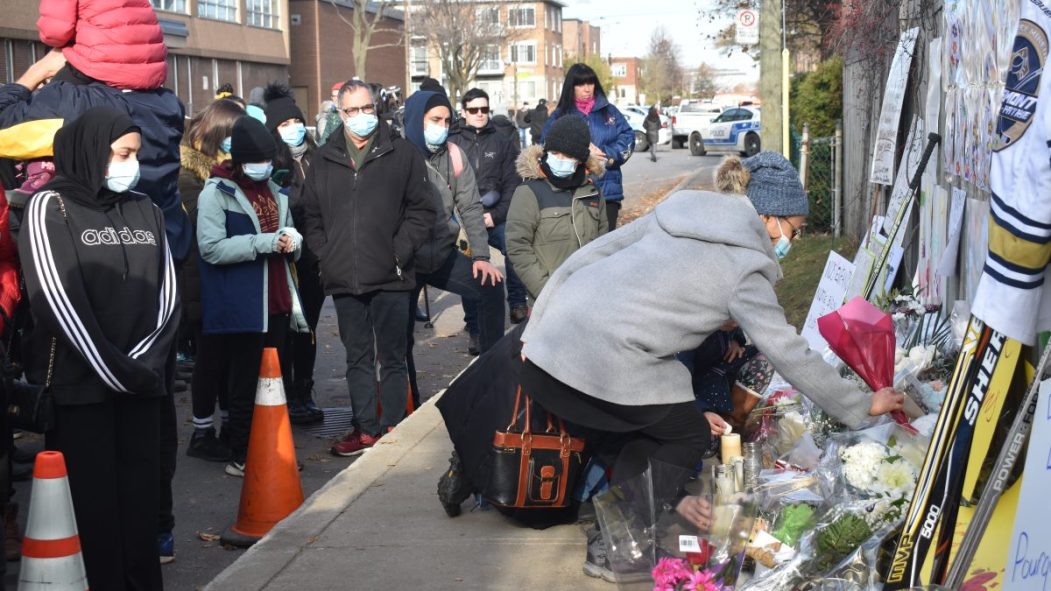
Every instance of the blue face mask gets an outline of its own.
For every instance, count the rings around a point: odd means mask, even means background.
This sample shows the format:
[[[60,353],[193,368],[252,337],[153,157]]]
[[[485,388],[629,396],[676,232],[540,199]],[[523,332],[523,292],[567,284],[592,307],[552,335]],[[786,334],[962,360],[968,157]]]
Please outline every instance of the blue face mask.
[[[364,138],[370,136],[376,128],[378,124],[378,117],[374,114],[360,113],[352,117],[344,119],[344,123],[347,129],[356,136],[360,138]]]
[[[306,127],[301,123],[298,123],[278,128],[281,139],[288,145],[294,147],[301,145],[304,141],[306,136]]]
[[[220,145],[220,149],[224,152],[230,155],[232,148],[232,137],[228,136],[223,139]]]
[[[427,144],[434,146],[439,146],[445,143],[448,136],[448,128],[442,126],[425,124],[424,131],[424,138]]]
[[[554,176],[561,178],[567,178],[573,175],[576,171],[579,164],[575,159],[565,159],[557,157],[551,154],[547,154],[546,159],[548,167]]]
[[[777,224],[779,229],[780,237],[774,247],[775,254],[780,261],[785,258],[789,252],[791,247],[791,241],[788,237],[784,235],[780,219],[778,219]]]
[[[243,165],[243,169],[246,176],[255,181],[262,181],[270,178],[273,168],[272,162],[263,162],[259,163],[246,163]]]
[[[129,160],[122,162],[113,162],[109,164],[106,177],[106,185],[108,189],[116,193],[123,193],[128,191],[135,187],[140,177],[140,169],[138,160]]]

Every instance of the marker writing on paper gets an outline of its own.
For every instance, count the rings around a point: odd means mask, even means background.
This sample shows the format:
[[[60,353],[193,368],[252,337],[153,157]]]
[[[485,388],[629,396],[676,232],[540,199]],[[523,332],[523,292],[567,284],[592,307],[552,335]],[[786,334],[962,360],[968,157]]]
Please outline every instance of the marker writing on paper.
[[[1049,590],[1049,577],[1051,577],[1051,556],[1042,551],[1035,557],[1028,556],[1029,534],[1023,530],[1019,535],[1011,576],[1012,582],[1021,581],[1026,581],[1033,578],[1043,578],[1041,589],[1045,591]]]

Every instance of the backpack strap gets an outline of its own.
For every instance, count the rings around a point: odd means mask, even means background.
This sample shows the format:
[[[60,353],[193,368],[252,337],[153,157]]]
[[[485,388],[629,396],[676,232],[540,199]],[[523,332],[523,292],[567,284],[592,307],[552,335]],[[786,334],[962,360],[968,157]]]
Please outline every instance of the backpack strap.
[[[447,148],[449,152],[453,169],[454,178],[459,178],[464,169],[464,156],[462,151],[459,146],[451,142],[447,142]]]

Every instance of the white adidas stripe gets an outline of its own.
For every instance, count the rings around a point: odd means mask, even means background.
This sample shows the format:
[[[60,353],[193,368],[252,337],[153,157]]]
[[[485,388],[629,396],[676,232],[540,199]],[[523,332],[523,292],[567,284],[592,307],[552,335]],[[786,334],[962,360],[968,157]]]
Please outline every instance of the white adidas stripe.
[[[173,314],[176,300],[175,293],[175,275],[173,261],[165,239],[164,260],[165,267],[159,302],[157,325],[155,329],[129,353],[130,357],[137,359],[151,347],[165,327]]]
[[[46,225],[46,205],[55,193],[45,193],[32,201],[27,228],[30,233],[33,255],[36,260],[37,275],[49,304],[55,314],[59,324],[69,339],[102,379],[110,388],[123,392],[128,392],[105,364],[68,298],[59,276],[50,247]]]

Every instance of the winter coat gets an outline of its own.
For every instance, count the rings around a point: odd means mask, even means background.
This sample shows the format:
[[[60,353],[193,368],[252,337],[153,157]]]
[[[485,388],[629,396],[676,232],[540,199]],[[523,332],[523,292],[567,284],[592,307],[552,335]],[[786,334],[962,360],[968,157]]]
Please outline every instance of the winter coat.
[[[560,190],[552,186],[545,178],[540,168],[540,159],[543,154],[542,146],[534,145],[523,151],[517,162],[518,173],[524,182],[516,189],[508,218],[506,231],[507,253],[515,271],[531,296],[535,300],[554,271],[577,250],[608,231],[608,220],[605,210],[605,204],[597,187],[589,180],[574,191]],[[588,172],[600,177],[605,167],[601,159],[593,157],[588,162]]]
[[[56,405],[99,403],[111,399],[117,392],[158,398],[166,393],[162,377],[176,337],[179,320],[179,305],[174,264],[166,246],[162,212],[144,195],[130,192],[120,202],[105,209],[87,207],[49,190],[35,194],[28,203],[18,241],[34,326],[27,341],[26,373],[29,383],[46,384],[52,339],[55,349],[51,389]]]
[[[41,0],[37,25],[41,42],[51,47],[61,49],[66,60],[79,71],[106,84],[120,89],[147,90],[159,88],[165,83],[167,72],[167,52],[162,31],[153,8],[148,0]]]
[[[733,318],[782,376],[836,419],[855,429],[867,422],[870,397],[821,359],[786,320],[773,288],[782,275],[767,231],[750,202],[739,196],[702,191],[679,191],[657,206],[652,213],[595,241],[575,253],[552,275],[532,312],[523,340],[526,357],[559,381],[594,398],[619,405],[644,406],[680,403],[694,400],[689,370],[676,358],[676,353],[695,349],[728,320]],[[617,298],[600,297],[615,285]]]
[[[348,152],[346,135],[341,125],[315,154],[308,171],[302,195],[303,219],[301,226],[308,246],[318,256],[325,295],[353,294],[360,295],[379,290],[392,291],[407,291],[415,288],[414,253],[430,234],[436,215],[423,158],[413,146],[399,138],[391,138],[388,126],[381,121],[374,134],[373,144],[359,171],[354,169]]]
[[[262,233],[257,212],[242,190],[233,180],[212,176],[206,183],[198,198],[197,225],[203,330],[204,334],[263,333],[269,331],[269,257],[281,257],[291,299],[290,329],[295,332],[309,332],[292,272],[290,260],[299,257],[301,249],[297,249],[291,256],[275,253],[276,233]],[[293,223],[287,197],[272,180],[267,182],[278,207],[279,228],[292,227]]]
[[[532,139],[534,144],[539,143],[542,136],[546,129],[546,125],[550,117],[546,105],[539,105],[525,115],[525,121],[529,126]]]
[[[516,127],[520,129],[529,129],[529,121],[528,123],[527,118],[529,111],[523,108],[515,112],[514,122]]]
[[[659,118],[655,119],[651,119],[647,116],[643,122],[643,127],[646,133],[647,141],[651,146],[657,145],[659,141],[659,131],[661,127],[661,122]]]
[[[608,158],[605,174],[597,183],[606,201],[623,201],[623,189],[621,167],[632,155],[635,145],[635,135],[629,123],[615,106],[609,103],[605,96],[597,94],[595,98],[595,104],[587,117],[574,107],[570,113],[563,113],[557,108],[544,126],[541,143],[555,120],[561,116],[572,115],[583,117],[588,122],[591,134],[591,142],[605,153]]]
[[[218,161],[189,146],[181,145],[181,166],[178,182],[179,190],[184,208],[192,225],[196,230],[198,200],[206,182],[211,175],[211,169]],[[196,240],[192,240],[189,255],[186,263],[181,266],[179,272],[179,284],[183,310],[183,318],[192,324],[198,324],[202,321],[201,304],[201,281],[198,265],[199,251]]]
[[[493,192],[497,193],[496,201],[489,206],[483,201],[484,212],[492,215],[494,225],[499,225],[505,222],[512,197],[521,180],[514,165],[519,154],[517,135],[513,142],[499,132],[491,121],[481,129],[474,128],[461,121],[450,132],[449,141],[462,149],[474,172],[479,195],[484,196]]]
[[[497,130],[501,134],[514,144],[517,148],[519,144],[519,138],[517,130],[513,121],[504,115],[496,114],[491,119],[491,123]]]
[[[163,212],[168,244],[174,258],[178,261],[186,260],[193,238],[193,228],[183,209],[178,189],[178,180],[180,168],[180,146],[184,125],[184,111],[181,103],[174,93],[164,87],[155,90],[123,92],[100,83],[76,85],[61,81],[53,81],[33,93],[19,84],[0,85],[0,130],[23,122],[59,118],[70,122],[92,107],[109,106],[129,115],[142,132],[142,145],[138,154],[141,177],[135,190],[148,196]]]
[[[3,314],[0,318],[0,335],[4,335],[8,328],[7,319],[13,318],[17,306],[21,300],[21,293],[19,277],[19,258],[14,238],[10,230],[9,213],[9,207],[5,194],[0,191],[0,310]]]

